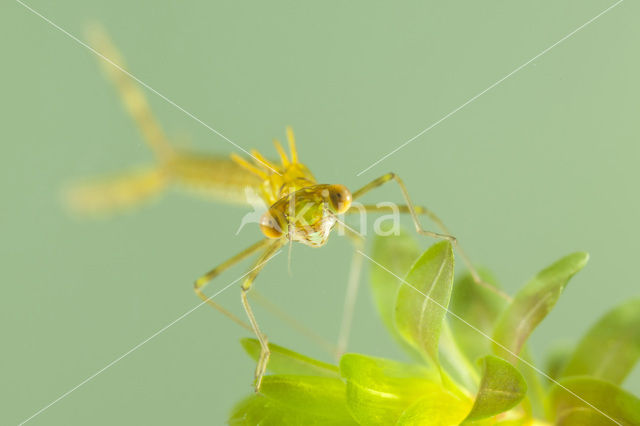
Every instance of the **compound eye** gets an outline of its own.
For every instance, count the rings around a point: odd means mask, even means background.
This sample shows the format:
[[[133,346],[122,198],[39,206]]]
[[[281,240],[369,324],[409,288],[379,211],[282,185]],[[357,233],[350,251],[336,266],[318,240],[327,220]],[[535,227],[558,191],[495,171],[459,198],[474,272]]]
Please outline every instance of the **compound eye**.
[[[271,213],[268,211],[262,215],[260,221],[260,228],[263,234],[268,238],[275,239],[280,238],[283,234],[282,229],[278,222],[275,218]]]
[[[352,200],[352,196],[349,190],[343,185],[337,185],[331,185],[329,188],[329,195],[330,203],[335,212],[339,214],[344,213],[348,210],[351,205]]]

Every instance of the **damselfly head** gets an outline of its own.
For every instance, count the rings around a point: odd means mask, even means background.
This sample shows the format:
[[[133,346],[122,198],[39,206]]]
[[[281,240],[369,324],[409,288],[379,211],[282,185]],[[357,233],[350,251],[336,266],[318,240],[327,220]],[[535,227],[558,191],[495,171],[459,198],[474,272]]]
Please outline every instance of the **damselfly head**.
[[[352,197],[350,191],[342,185],[329,185],[324,184],[305,187],[289,194],[274,203],[262,217],[260,223],[261,230],[266,237],[275,239],[285,237],[292,241],[297,241],[307,245],[316,247],[324,245],[329,237],[330,233],[337,221],[337,215],[346,212],[351,204]]]

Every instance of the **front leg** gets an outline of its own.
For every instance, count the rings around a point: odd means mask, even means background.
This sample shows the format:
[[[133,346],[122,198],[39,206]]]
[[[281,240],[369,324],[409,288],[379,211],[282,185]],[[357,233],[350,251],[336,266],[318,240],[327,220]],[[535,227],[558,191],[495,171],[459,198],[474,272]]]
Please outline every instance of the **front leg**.
[[[273,243],[265,251],[259,258],[254,267],[243,283],[241,289],[241,301],[248,317],[253,331],[260,343],[261,347],[261,351],[255,371],[255,382],[254,380],[255,391],[258,392],[262,383],[262,379],[265,373],[270,356],[270,351],[267,338],[261,331],[259,327],[254,314],[252,310],[247,297],[254,281],[268,260],[274,256],[287,241],[286,239],[280,239]]]
[[[374,189],[379,187],[390,181],[395,181],[399,186],[406,204],[406,206],[400,206],[400,211],[409,213],[416,229],[417,233],[435,238],[449,240],[456,248],[458,253],[469,270],[475,283],[499,295],[507,300],[511,300],[510,296],[499,290],[482,279],[455,237],[451,235],[441,219],[430,210],[420,206],[416,207],[411,200],[405,185],[401,178],[394,173],[388,173],[372,181],[353,193],[352,196],[354,200],[360,197]],[[419,219],[418,214],[423,214],[429,217],[440,229],[443,233],[441,234],[426,230],[422,226]],[[371,208],[371,206],[364,206],[368,210],[375,210],[380,208]]]
[[[251,331],[253,330],[246,322],[240,319],[217,303],[203,293],[204,287],[221,273],[251,255],[270,244],[271,240],[267,239],[263,239],[239,253],[212,269],[202,276],[197,279],[194,284],[194,292],[206,303],[219,311],[242,327]]]
[[[394,173],[388,173],[372,181],[352,194],[354,200],[392,180],[396,182],[399,186],[417,233],[439,239],[445,239],[451,241],[454,245],[456,242],[456,238],[448,234],[448,232],[440,220],[438,218],[436,222],[443,230],[444,234],[440,234],[435,232],[429,231],[424,229],[421,224],[415,210],[416,210],[411,200],[405,185],[403,181]]]

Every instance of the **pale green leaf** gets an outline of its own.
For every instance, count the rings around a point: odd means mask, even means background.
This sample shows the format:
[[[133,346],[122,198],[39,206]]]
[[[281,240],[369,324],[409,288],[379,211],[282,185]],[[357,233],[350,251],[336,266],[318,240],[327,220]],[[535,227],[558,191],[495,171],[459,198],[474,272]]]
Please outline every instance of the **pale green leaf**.
[[[536,369],[530,367],[537,364],[531,355],[529,345],[525,345],[521,351],[520,358],[526,362],[519,366],[519,370],[525,379],[528,389],[526,401],[523,401],[523,407],[532,414],[537,414],[541,415],[545,412],[547,401],[547,389],[544,384],[543,377]]]
[[[447,240],[433,245],[417,260],[405,278],[405,284],[399,287],[395,311],[395,322],[398,330],[405,340],[430,358],[438,366],[438,344],[443,321],[447,312],[453,280],[454,262],[451,244]]]
[[[269,343],[271,354],[269,362],[267,366],[268,370],[276,374],[303,375],[333,377],[339,377],[339,370],[337,366],[319,361],[303,355],[275,344]],[[258,340],[253,338],[245,338],[240,341],[245,350],[254,360],[258,360],[261,348]]]
[[[352,415],[360,424],[373,425],[386,425],[393,424],[404,410],[415,401],[436,388],[441,389],[439,372],[417,365],[405,364],[385,359],[375,358],[357,354],[347,354],[342,357],[340,364],[340,371],[347,384],[347,398],[349,409]]]
[[[493,335],[494,340],[493,349],[496,354],[512,362],[516,360],[515,355],[519,353],[530,334],[552,309],[572,276],[585,266],[588,260],[588,254],[580,252],[566,256],[542,271],[535,277],[521,290],[517,294],[512,302],[503,313],[499,319]]]
[[[229,426],[290,426],[309,425],[318,426],[327,424],[334,425],[355,425],[356,423],[351,420],[347,419],[342,423],[338,420],[333,422],[326,418],[321,417],[319,418],[302,410],[292,410],[260,394],[255,394],[248,397],[236,405],[233,409],[228,421]]]
[[[394,320],[394,314],[398,290],[402,283],[398,277],[404,277],[420,254],[420,249],[415,239],[403,230],[400,235],[376,236],[373,243],[372,257],[375,261],[384,266],[387,270],[372,262],[370,277],[372,293],[380,317],[390,333],[399,343],[406,350],[413,356],[417,355],[415,350],[412,346],[407,344],[397,331]]]
[[[557,426],[581,426],[585,425],[592,426],[612,426],[616,424],[598,412],[588,408],[581,407],[568,410],[561,418],[556,421]]]
[[[264,377],[260,394],[250,396],[235,406],[228,421],[230,425],[237,426],[287,426],[310,425],[352,426],[357,425],[346,409],[345,386],[341,379],[315,376],[286,376],[274,375]]]
[[[471,275],[467,273],[454,282],[449,311],[458,317],[450,316],[448,320],[457,344],[463,352],[470,360],[474,361],[490,352],[491,342],[486,336],[491,336],[496,321],[508,303],[497,294],[475,283]],[[480,270],[480,275],[483,281],[498,288],[495,280],[491,274],[486,271]],[[478,330],[484,334],[479,333]]]
[[[620,384],[630,372],[640,357],[640,299],[634,299],[612,310],[599,320],[582,339],[568,362],[567,366],[563,373],[563,377],[578,375],[587,375],[601,378],[616,384]]]
[[[426,392],[424,396],[403,412],[397,422],[397,426],[445,426],[458,425],[465,417],[471,405],[471,401],[467,399],[463,399],[441,388],[433,388]]]
[[[276,423],[277,418],[285,414],[279,407],[268,401],[268,399],[261,395],[251,395],[238,403],[234,406],[228,420],[229,426],[252,426],[256,425],[273,426],[281,424],[286,425],[286,423]]]
[[[420,250],[415,239],[403,232],[399,235],[384,236],[376,236],[373,243],[372,252],[372,258],[385,267],[388,271],[375,264],[371,268],[370,278],[374,300],[379,313],[384,323],[391,332],[396,332],[395,325],[393,319],[395,304],[398,288],[402,285],[402,281],[390,273],[392,273],[400,277],[404,277],[420,254]]]
[[[567,423],[566,416],[572,416],[572,418],[597,418],[590,413],[578,413],[578,411],[592,410],[601,416],[598,423],[587,423],[591,424],[613,425],[617,423],[625,426],[640,425],[640,399],[612,383],[589,377],[573,377],[564,379],[559,382],[562,387],[555,385],[550,396],[555,417],[559,423],[568,425],[573,423]]]
[[[483,367],[483,374],[479,389],[473,407],[465,420],[474,421],[493,416],[503,412],[507,411],[515,406],[525,397],[527,390],[527,384],[519,371],[508,362],[500,358],[494,356],[488,355],[481,360]]]
[[[351,418],[347,407],[345,382],[337,378],[314,376],[274,375],[264,376],[260,391],[264,396],[275,401],[291,410],[302,410],[306,413],[313,416],[338,421]]]

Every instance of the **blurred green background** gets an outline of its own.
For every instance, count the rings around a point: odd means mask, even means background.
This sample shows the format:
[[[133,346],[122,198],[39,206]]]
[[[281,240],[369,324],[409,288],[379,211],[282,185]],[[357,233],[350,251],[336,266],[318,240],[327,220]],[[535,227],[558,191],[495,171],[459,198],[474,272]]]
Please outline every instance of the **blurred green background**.
[[[341,182],[354,189],[389,170],[401,174],[415,200],[437,211],[476,262],[492,269],[511,294],[543,266],[574,250],[590,251],[591,259],[532,338],[538,366],[546,349],[574,341],[605,311],[640,292],[637,275],[640,203],[637,187],[640,177],[639,2],[624,2],[362,176],[355,174],[615,3],[611,1],[491,1],[407,2],[397,5],[368,2],[228,2],[86,1],[47,2],[32,0],[30,6],[81,39],[87,22],[102,22],[124,55],[133,74],[242,146],[272,154],[271,138],[284,136],[284,125],[291,124],[297,133],[300,155],[322,182]],[[60,204],[60,189],[69,182],[150,162],[151,156],[99,68],[96,56],[19,4],[10,0],[2,6],[2,111],[4,135],[0,150],[2,296],[0,303],[2,350],[0,369],[0,424],[15,424],[27,418],[198,304],[191,282],[202,273],[260,237],[255,224],[234,235],[245,208],[211,203],[173,192],[150,205],[109,220],[76,220]],[[33,419],[29,424],[222,424],[233,402],[250,392],[254,365],[237,341],[248,334],[210,308],[201,307]],[[292,274],[288,275],[285,255],[269,264],[256,285],[286,311],[330,340],[337,336],[351,250],[347,240],[335,236],[322,250],[294,246]],[[155,113],[176,143],[223,154],[234,147],[158,97],[147,92]],[[402,356],[376,317],[366,285],[358,302],[350,350],[391,357]],[[272,341],[330,361],[319,347],[258,307],[255,313]],[[243,316],[237,288],[223,292],[218,301]],[[397,188],[389,187],[371,195],[369,201],[400,200]],[[215,284],[220,288],[244,272],[245,264],[228,272]],[[624,387],[640,394],[640,373],[637,368]]]

